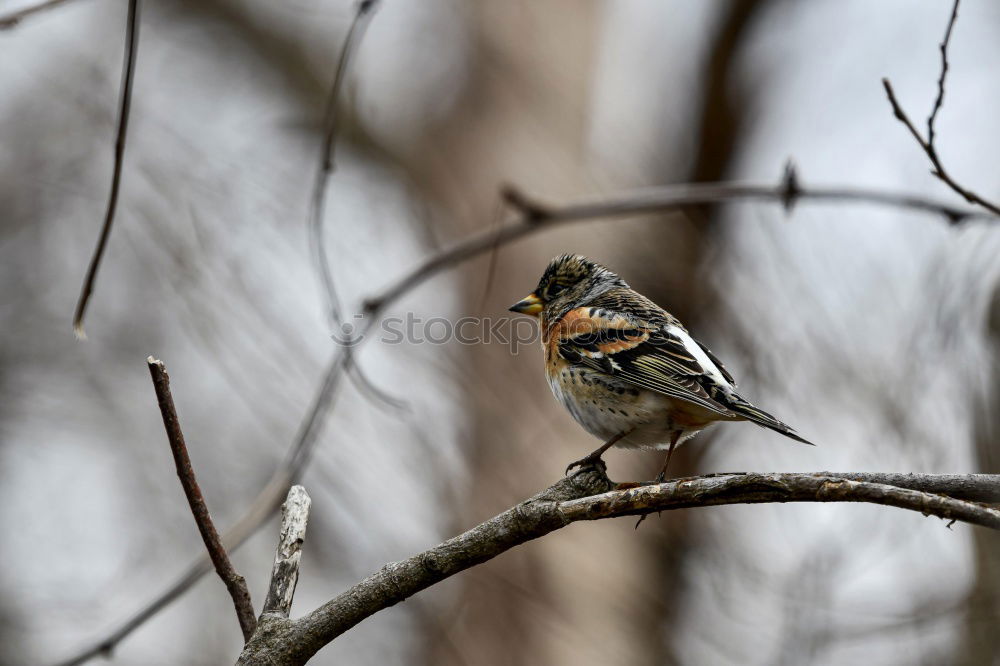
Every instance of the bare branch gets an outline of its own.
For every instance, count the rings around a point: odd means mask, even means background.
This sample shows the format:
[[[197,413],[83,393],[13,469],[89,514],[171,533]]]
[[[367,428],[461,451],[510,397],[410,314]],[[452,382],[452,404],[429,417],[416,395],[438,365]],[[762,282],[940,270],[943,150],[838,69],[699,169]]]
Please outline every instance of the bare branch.
[[[0,17],[0,30],[9,29],[19,25],[22,20],[38,13],[54,8],[67,2],[69,0],[47,0],[38,4],[14,11],[6,15]]]
[[[311,200],[308,224],[320,282],[325,295],[328,325],[337,330],[342,324],[341,308],[334,281],[325,236],[325,201],[329,180],[335,170],[334,156],[339,119],[339,100],[351,57],[363,38],[368,22],[378,5],[378,0],[362,0],[357,6],[355,15],[345,37],[338,60],[334,78],[327,100],[324,116],[324,134],[321,153]],[[348,376],[362,392],[394,408],[405,409],[408,404],[378,388],[352,359],[348,358]],[[351,354],[348,347],[344,353]]]
[[[957,18],[960,0],[955,0],[943,40],[939,45],[939,49],[941,54],[941,69],[938,81],[938,92],[931,112],[927,119],[928,139],[928,144],[933,146],[935,137],[935,123],[937,115],[943,104],[945,92],[945,83],[949,65],[947,51],[950,41],[952,32]]]
[[[303,486],[296,485],[291,487],[282,508],[282,520],[268,594],[253,637],[248,640],[240,659],[241,663],[245,656],[255,655],[257,645],[275,632],[283,629],[287,624],[299,575],[299,565],[301,557],[301,549],[305,536],[311,501]]]
[[[265,487],[252,502],[250,507],[231,528],[222,535],[223,544],[231,551],[240,546],[262,526],[279,507],[286,488],[298,478],[309,462],[323,427],[333,410],[334,403],[346,365],[346,354],[335,352],[324,373],[321,384],[290,448],[281,464],[276,468]],[[90,647],[62,662],[57,666],[76,666],[96,657],[108,655],[123,640],[179,597],[212,569],[208,555],[203,552],[169,588],[146,604],[114,630]]]
[[[282,508],[282,519],[268,593],[262,610],[261,621],[263,622],[266,615],[276,615],[286,619],[289,615],[299,574],[299,564],[301,557],[301,548],[304,541],[311,502],[310,497],[302,486],[296,485],[291,487]]]
[[[520,544],[538,538],[576,521],[648,514],[657,511],[728,504],[782,502],[863,502],[897,507],[1000,530],[1000,510],[951,497],[886,484],[850,480],[847,475],[780,473],[725,474],[678,479],[657,485],[613,484],[600,469],[589,467],[563,479],[541,493],[458,536],[406,560],[389,564],[299,620],[277,623],[267,632],[258,632],[245,648],[238,664],[298,665],[306,663],[318,650],[366,618],[457,573],[488,560]],[[955,476],[885,474],[880,477],[945,492],[955,487]],[[1000,475],[972,475],[975,484],[993,486],[992,497],[1000,486]],[[959,484],[962,492],[969,490],[965,484]]]
[[[377,0],[364,0],[357,5],[356,12],[343,43],[326,105],[324,116],[324,134],[319,166],[314,186],[310,214],[310,230],[321,281],[326,297],[329,322],[333,326],[339,326],[341,320],[340,307],[334,283],[325,241],[325,195],[330,177],[335,169],[334,161],[335,141],[339,123],[338,102],[347,71],[351,56],[363,37],[367,21],[377,7]]]
[[[782,473],[768,474],[748,473],[683,479],[661,484],[644,485],[562,503],[557,510],[569,521],[588,520],[631,515],[639,515],[662,510],[742,503],[799,502],[863,502],[892,506],[942,518],[1000,530],[1000,509],[932,492],[925,492],[890,484],[851,480],[848,474],[840,475]],[[921,477],[922,486],[942,490],[951,487],[954,478],[936,479],[934,475],[912,475],[899,475],[901,483],[913,482],[914,477]],[[986,482],[994,487],[994,497],[1000,485],[1000,475],[974,475],[987,478]],[[883,478],[890,480],[898,475],[884,474]]]
[[[934,494],[946,495],[955,499],[984,503],[1000,503],[1000,475],[988,474],[910,474],[868,472],[848,473],[818,472],[819,476],[862,482],[887,485]]]
[[[491,291],[496,271],[500,250],[499,244],[495,244],[490,251],[483,291],[479,304],[478,310],[484,309],[488,297]],[[498,203],[494,217],[494,221],[491,227],[494,231],[504,224],[504,207],[502,198]]]
[[[119,192],[126,136],[131,103],[135,65],[138,43],[139,7],[138,0],[129,0],[128,7],[125,48],[119,109],[112,178],[104,222],[86,274],[73,318],[73,329],[78,338],[85,339],[83,320],[110,234],[115,216]]]
[[[97,657],[110,658],[118,643],[178,598],[204,575],[212,570],[212,565],[206,553],[181,577],[167,590],[137,613],[132,616],[114,631],[100,640],[99,642],[62,662],[58,662],[56,666],[77,666]]]
[[[256,626],[256,620],[249,592],[245,580],[234,568],[212,520],[195,475],[180,426],[170,389],[169,376],[162,362],[150,356],[147,362],[179,478],[199,531],[216,571],[232,597],[238,620],[245,640],[249,640]]]
[[[864,203],[908,209],[940,215],[953,224],[971,219],[985,219],[996,220],[996,216],[958,208],[919,196],[860,187],[807,187],[800,184],[794,173],[786,170],[785,176],[778,185],[726,182],[683,184],[653,188],[607,200],[559,206],[552,206],[535,201],[512,186],[505,187],[501,197],[522,215],[520,220],[495,230],[489,229],[472,235],[433,255],[378,294],[365,300],[362,309],[372,316],[430,277],[445,269],[500,246],[565,223],[601,218],[611,218],[677,211],[691,206],[725,203],[735,201],[772,201],[780,203],[787,209],[800,200],[830,203]]]
[[[930,114],[927,119],[927,139],[923,138],[896,98],[893,88],[888,78],[883,78],[882,82],[895,117],[906,127],[929,159],[933,167],[931,173],[971,204],[978,205],[988,210],[995,215],[1000,215],[1000,207],[993,203],[984,199],[974,192],[962,186],[951,177],[942,164],[935,145],[935,123],[944,100],[946,76],[949,68],[947,51],[958,12],[959,0],[955,0],[944,38],[939,45],[942,63],[938,83],[938,92]]]

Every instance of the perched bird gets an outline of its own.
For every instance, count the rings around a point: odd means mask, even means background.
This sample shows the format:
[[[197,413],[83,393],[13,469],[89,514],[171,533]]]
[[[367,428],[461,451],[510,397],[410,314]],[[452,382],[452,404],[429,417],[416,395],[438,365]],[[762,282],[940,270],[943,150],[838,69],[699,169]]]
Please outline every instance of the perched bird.
[[[610,446],[667,449],[667,457],[658,479],[663,481],[674,447],[711,424],[721,421],[750,421],[806,444],[812,444],[768,413],[757,408],[737,393],[735,380],[710,350],[692,337],[678,319],[633,289],[614,272],[580,255],[565,254],[551,260],[533,293],[510,307],[511,311],[540,317],[546,376],[553,393],[583,428],[606,443],[566,469],[596,462]]]

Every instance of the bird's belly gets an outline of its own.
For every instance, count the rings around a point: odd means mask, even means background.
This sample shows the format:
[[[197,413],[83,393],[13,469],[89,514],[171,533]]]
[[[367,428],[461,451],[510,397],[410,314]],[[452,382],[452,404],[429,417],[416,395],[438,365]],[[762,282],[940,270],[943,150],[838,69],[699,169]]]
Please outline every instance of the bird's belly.
[[[568,365],[549,375],[550,388],[557,399],[583,428],[596,437],[606,440],[625,431],[630,431],[644,441],[634,441],[632,436],[624,438],[618,446],[649,446],[657,443],[648,438],[668,440],[670,436],[663,436],[659,423],[666,424],[664,409],[666,405],[659,395],[652,392],[636,388],[588,369]]]
[[[555,397],[587,432],[602,440],[606,441],[623,432],[630,432],[615,445],[627,448],[663,448],[669,444],[672,432],[680,432],[682,440],[696,433],[718,418],[693,403],[675,400],[656,392],[638,388],[596,371],[567,364],[548,374],[550,387]]]

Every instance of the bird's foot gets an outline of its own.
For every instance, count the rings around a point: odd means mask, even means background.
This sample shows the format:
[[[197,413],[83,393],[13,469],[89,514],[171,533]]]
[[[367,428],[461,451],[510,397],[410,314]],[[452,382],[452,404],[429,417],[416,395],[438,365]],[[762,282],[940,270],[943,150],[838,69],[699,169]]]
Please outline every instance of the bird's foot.
[[[572,462],[565,468],[565,474],[569,474],[572,469],[577,467],[581,468],[581,470],[587,467],[597,467],[602,471],[606,471],[607,467],[600,454],[595,455],[593,453],[583,458]]]

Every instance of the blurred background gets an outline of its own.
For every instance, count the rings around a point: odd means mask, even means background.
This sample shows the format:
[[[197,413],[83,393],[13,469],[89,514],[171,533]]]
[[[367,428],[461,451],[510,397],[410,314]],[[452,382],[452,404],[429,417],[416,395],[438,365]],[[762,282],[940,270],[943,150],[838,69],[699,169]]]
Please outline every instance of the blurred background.
[[[284,457],[334,351],[309,247],[306,213],[321,143],[323,105],[354,6],[339,0],[145,2],[118,220],[88,314],[86,343],[74,339],[69,322],[103,213],[110,173],[126,9],[122,0],[75,0],[0,33],[0,525],[0,663],[41,664],[63,660],[102,637],[172,583],[202,546],[176,478],[144,360],[151,353],[165,361],[199,481],[219,527],[236,521]],[[507,181],[548,202],[569,202],[659,184],[730,179],[776,182],[787,157],[796,160],[804,183],[858,185],[960,200],[930,175],[926,158],[892,115],[879,79],[890,77],[905,108],[921,128],[935,94],[949,1],[635,0],[631,2],[386,0],[372,20],[341,97],[342,120],[325,221],[334,277],[347,312],[435,250],[498,223],[498,188]],[[790,216],[770,202],[692,209],[682,214],[561,226],[498,250],[493,281],[488,254],[441,274],[387,309],[386,316],[498,316],[532,288],[550,256],[572,250],[600,260],[675,314],[728,365],[748,397],[820,445],[810,449],[748,424],[723,424],[681,449],[673,474],[724,471],[1000,472],[997,342],[1000,337],[1000,233],[990,222],[950,228],[941,219],[904,210],[801,202]],[[987,664],[1000,662],[1000,538],[993,533],[884,507],[841,505],[739,506],[664,513],[634,531],[632,518],[577,524],[503,555],[367,620],[316,655],[315,664]],[[302,480],[314,500],[293,615],[303,614],[389,561],[409,556],[493,515],[558,479],[565,465],[597,445],[549,395],[536,346],[512,355],[506,344],[372,344],[359,357],[372,382],[409,403],[399,410],[344,384]],[[937,146],[952,175],[987,198],[1000,198],[1000,127],[991,111],[1000,99],[1000,4],[966,0],[956,24]],[[112,656],[115,664],[232,664],[242,642],[229,597],[213,574],[121,643]],[[258,605],[263,599],[277,532],[274,519],[234,555]],[[605,457],[614,480],[652,478],[660,453],[612,451]],[[30,4],[0,1],[1,14]]]

